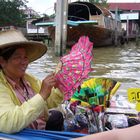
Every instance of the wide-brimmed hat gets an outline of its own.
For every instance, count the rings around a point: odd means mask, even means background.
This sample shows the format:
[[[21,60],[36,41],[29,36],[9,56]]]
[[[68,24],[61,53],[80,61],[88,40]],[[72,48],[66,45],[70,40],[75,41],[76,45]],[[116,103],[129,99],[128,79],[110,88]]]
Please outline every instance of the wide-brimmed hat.
[[[21,31],[17,30],[7,30],[9,31],[4,31],[0,32],[0,51],[6,48],[19,47],[17,46],[22,47],[24,47],[27,53],[27,55],[29,59],[30,62],[32,62],[39,58],[45,54],[47,50],[47,46],[44,44],[40,42],[34,41],[28,41],[24,36]]]

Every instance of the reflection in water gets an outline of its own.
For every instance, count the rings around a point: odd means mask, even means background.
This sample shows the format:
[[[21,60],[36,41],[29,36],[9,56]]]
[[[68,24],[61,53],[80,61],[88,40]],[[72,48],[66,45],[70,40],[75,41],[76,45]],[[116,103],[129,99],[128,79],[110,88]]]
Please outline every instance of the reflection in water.
[[[90,73],[90,77],[102,77],[111,78],[113,79],[121,82],[121,86],[117,92],[118,93],[125,95],[126,95],[127,91],[128,88],[133,87],[139,87],[140,83],[140,76],[139,78],[140,72],[140,46],[136,46],[132,43],[119,47],[115,47],[113,46],[107,47],[93,48],[93,52],[94,56],[92,64],[93,71]],[[54,54],[54,48],[48,48],[48,50],[47,54],[43,56],[43,57],[31,64],[30,65],[27,71],[35,75],[39,78],[42,79],[48,74],[53,72],[59,60],[59,57],[56,57]]]

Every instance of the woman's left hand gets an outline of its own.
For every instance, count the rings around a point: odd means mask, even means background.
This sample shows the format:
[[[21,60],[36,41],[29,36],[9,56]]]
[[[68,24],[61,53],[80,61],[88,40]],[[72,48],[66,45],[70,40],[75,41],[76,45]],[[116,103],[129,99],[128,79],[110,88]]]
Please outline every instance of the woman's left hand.
[[[56,87],[56,82],[55,75],[53,74],[49,75],[42,81],[41,91],[40,89],[40,94],[45,100],[50,96],[52,88],[55,87]]]

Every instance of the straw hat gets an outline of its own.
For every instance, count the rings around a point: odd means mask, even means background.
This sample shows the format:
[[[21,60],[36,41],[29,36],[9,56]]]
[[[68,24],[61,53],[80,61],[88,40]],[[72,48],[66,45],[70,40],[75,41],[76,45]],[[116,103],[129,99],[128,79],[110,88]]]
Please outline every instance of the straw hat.
[[[4,48],[15,47],[25,47],[26,52],[30,62],[32,62],[39,58],[45,54],[47,50],[47,46],[42,43],[35,41],[28,41],[24,36],[19,30],[10,30],[8,31],[4,31],[0,32],[0,53]]]

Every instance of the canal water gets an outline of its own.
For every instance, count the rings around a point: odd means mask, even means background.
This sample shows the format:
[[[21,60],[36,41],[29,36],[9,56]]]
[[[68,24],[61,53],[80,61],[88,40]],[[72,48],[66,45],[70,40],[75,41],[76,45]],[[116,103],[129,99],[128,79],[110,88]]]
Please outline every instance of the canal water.
[[[94,58],[93,56],[92,66],[93,70],[90,74],[90,77],[102,77],[111,78],[120,82],[121,82],[121,87],[117,90],[116,94],[121,94],[125,96],[127,95],[127,89],[129,88],[140,87],[140,45],[135,45],[135,43],[131,42],[128,44],[124,44],[126,45],[116,47],[114,46],[103,47],[95,48],[93,46],[93,50]],[[50,47],[48,47],[48,51],[47,52],[43,57],[36,61],[30,64],[27,70],[30,73],[36,76],[40,79],[42,80],[46,76],[54,71],[54,70],[56,66],[59,61],[60,57],[56,57],[54,53],[54,48]],[[68,54],[69,50],[67,50]]]

